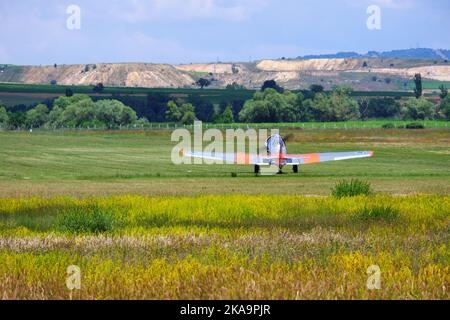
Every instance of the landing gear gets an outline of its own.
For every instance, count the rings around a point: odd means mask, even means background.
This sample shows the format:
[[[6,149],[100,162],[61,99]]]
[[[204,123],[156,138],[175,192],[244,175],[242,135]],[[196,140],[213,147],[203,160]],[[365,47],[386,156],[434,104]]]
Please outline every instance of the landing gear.
[[[279,175],[283,174],[282,170],[283,166],[280,165],[279,168],[279,170],[277,174],[279,174]]]
[[[293,171],[294,173],[298,173],[298,165],[294,165],[293,167]]]
[[[254,168],[254,173],[256,174],[260,174],[260,166],[259,165],[255,165]]]

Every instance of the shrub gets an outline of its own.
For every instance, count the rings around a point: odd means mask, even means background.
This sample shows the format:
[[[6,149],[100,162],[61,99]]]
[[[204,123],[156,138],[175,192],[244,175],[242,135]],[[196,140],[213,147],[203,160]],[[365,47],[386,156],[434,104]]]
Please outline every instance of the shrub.
[[[339,198],[356,196],[361,195],[368,195],[372,194],[371,186],[369,182],[356,179],[349,180],[343,180],[337,183],[332,190],[332,196]]]
[[[406,129],[423,129],[426,127],[423,124],[419,123],[410,123],[405,126]]]
[[[395,125],[391,123],[385,123],[387,124],[383,124],[382,127],[382,128],[387,129],[394,129],[395,127]]]
[[[100,233],[110,231],[114,228],[117,223],[117,221],[112,212],[95,205],[93,206],[82,206],[69,209],[57,218],[57,227],[60,231],[74,233]]]
[[[368,221],[369,220],[374,220],[391,221],[397,219],[399,216],[399,211],[393,207],[389,206],[379,205],[381,206],[369,207],[365,207],[354,216],[358,220]]]

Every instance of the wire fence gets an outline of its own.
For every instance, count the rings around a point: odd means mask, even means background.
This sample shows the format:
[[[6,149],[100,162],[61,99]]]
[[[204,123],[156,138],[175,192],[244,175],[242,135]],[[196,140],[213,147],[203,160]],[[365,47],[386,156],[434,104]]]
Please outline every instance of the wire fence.
[[[431,120],[419,121],[373,121],[327,122],[282,123],[253,123],[249,124],[243,123],[221,124],[203,123],[203,129],[241,129],[245,130],[250,129],[291,129],[326,130],[339,129],[343,130],[362,129],[370,129],[395,128],[401,129],[406,128],[413,123],[422,125],[424,128],[435,129],[442,128],[440,129],[450,128],[450,121],[435,121]],[[112,128],[92,126],[92,127],[73,126],[49,128],[50,127],[30,128],[23,128],[15,129],[15,131],[93,131],[119,131],[142,130],[173,130],[183,128],[190,130],[195,127],[192,125],[185,125],[173,123],[148,123],[150,124],[129,125],[125,125]],[[0,126],[0,130],[4,131],[9,129]]]

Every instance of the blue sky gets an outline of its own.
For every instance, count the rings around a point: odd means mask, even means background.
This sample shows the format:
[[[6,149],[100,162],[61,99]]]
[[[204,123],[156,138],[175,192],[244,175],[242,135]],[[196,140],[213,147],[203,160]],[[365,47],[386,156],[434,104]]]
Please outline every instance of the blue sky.
[[[222,61],[246,61],[264,58],[295,57],[301,55],[349,51],[366,52],[370,50],[386,50],[416,47],[450,48],[450,1],[444,0],[243,0],[72,0],[20,0],[14,1],[0,0],[0,63],[27,64],[57,64],[119,62],[184,63]],[[70,30],[66,27],[67,7],[72,4],[78,5],[81,10],[81,30]],[[365,24],[369,16],[366,11],[369,5],[378,5],[381,10],[381,30],[369,30]]]

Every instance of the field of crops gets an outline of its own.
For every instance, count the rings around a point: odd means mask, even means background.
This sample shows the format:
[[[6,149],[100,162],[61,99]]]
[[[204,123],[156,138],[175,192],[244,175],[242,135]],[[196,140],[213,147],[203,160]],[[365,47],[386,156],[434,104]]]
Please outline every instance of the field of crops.
[[[105,98],[109,98],[113,95],[130,95],[145,99],[147,94],[152,93],[166,94],[175,97],[186,97],[191,95],[205,99],[212,103],[230,102],[234,100],[247,100],[253,98],[254,90],[236,90],[214,89],[204,89],[162,88],[117,87],[105,87],[101,95]],[[24,102],[39,103],[47,99],[51,99],[57,96],[65,94],[66,89],[70,89],[75,93],[82,93],[94,96],[99,96],[93,90],[93,86],[38,85],[20,84],[14,84],[0,83],[0,100],[8,106],[13,106]]]
[[[212,196],[167,198],[130,196],[77,200],[69,198],[2,199],[0,204],[0,292],[3,298],[65,299],[70,298],[95,299],[128,298],[149,299],[374,299],[447,299],[450,279],[448,237],[450,196],[414,196],[404,197],[380,196],[336,199],[294,196],[268,196]],[[81,289],[70,293],[66,286],[66,268],[71,265],[79,266],[81,273]],[[379,266],[381,273],[381,288],[369,291],[367,268],[372,265]]]
[[[252,98],[255,91],[251,90],[200,89],[190,88],[150,88],[128,87],[106,87],[101,95],[107,98],[113,95],[132,95],[144,98],[149,93],[156,93],[167,94],[174,97],[180,97],[191,95],[205,99],[214,104],[225,102],[230,102],[236,100],[247,100]],[[52,99],[59,95],[65,95],[66,89],[70,89],[75,93],[82,93],[97,96],[93,91],[93,86],[51,85],[0,83],[0,100],[8,106],[12,106],[20,104],[36,104],[42,102],[46,99]],[[414,96],[412,89],[408,88],[409,91],[356,91],[351,94],[355,97],[393,97],[404,98]],[[431,89],[435,88],[438,82],[425,88]]]

